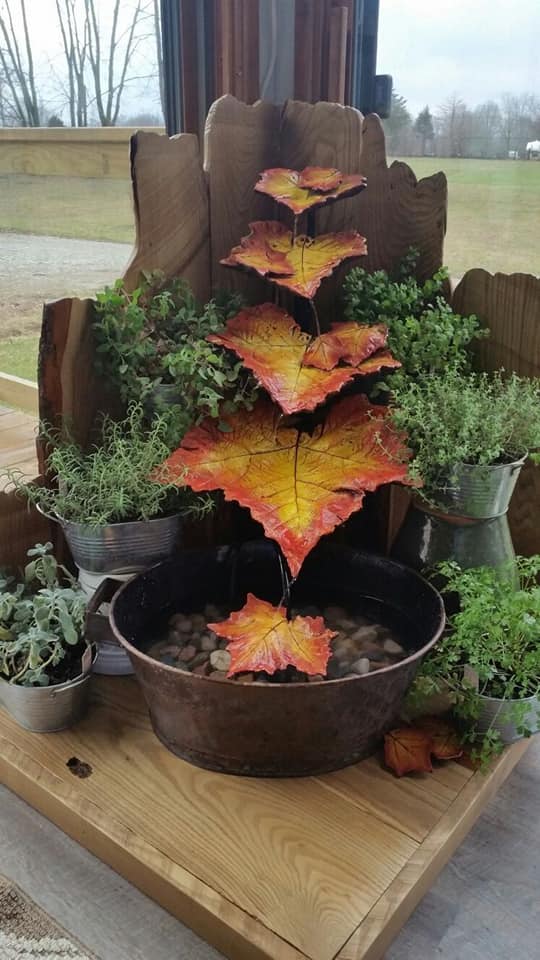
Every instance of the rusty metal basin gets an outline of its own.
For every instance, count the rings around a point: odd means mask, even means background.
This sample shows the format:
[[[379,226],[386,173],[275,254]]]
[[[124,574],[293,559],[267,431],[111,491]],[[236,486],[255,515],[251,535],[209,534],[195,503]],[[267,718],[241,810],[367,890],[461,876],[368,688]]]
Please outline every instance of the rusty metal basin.
[[[115,596],[111,610],[111,628],[129,654],[145,698],[156,735],[169,750],[196,765],[231,774],[272,777],[303,776],[339,769],[372,754],[397,718],[402,701],[423,656],[433,646],[444,628],[444,605],[436,590],[415,572],[397,562],[339,545],[321,545],[307,560],[292,590],[292,603],[339,604],[352,613],[368,613],[397,630],[410,656],[396,664],[365,676],[309,683],[242,684],[189,674],[148,657],[145,651],[163,631],[172,613],[198,611],[210,602],[241,608],[249,591],[277,605],[282,595],[280,568],[273,545],[265,541],[233,547],[188,551],[155,566],[126,583]]]

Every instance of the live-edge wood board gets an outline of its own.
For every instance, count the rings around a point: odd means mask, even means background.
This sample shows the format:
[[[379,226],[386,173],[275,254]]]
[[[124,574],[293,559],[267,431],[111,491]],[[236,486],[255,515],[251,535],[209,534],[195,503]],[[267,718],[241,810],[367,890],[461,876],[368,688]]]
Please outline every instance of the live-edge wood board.
[[[453,762],[438,767],[433,774],[396,779],[374,757],[346,770],[319,777],[287,780],[259,780],[227,776],[200,770],[171,755],[155,738],[139,690],[132,678],[93,678],[92,704],[86,719],[70,731],[42,736],[21,730],[7,714],[0,711],[0,780],[59,826],[233,960],[378,960],[485,806],[525,750],[527,742],[514,745],[485,776]],[[80,780],[66,764],[74,756],[92,768],[89,776]]]

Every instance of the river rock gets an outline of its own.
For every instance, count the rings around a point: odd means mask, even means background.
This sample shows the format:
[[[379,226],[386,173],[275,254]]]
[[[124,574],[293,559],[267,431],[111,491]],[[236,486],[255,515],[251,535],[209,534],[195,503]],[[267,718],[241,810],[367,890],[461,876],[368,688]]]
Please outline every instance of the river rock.
[[[255,677],[254,673],[245,673],[236,675],[235,679],[238,683],[245,684],[250,684],[255,682]]]
[[[218,680],[222,681],[227,679],[227,671],[213,670],[209,675],[210,679],[214,680]]]
[[[195,675],[202,676],[206,676],[208,672],[208,663],[205,663],[194,668],[191,672]]]
[[[210,663],[213,669],[228,672],[231,664],[231,654],[226,650],[217,649],[211,652],[210,655]]]
[[[188,662],[192,661],[197,654],[197,648],[192,644],[188,644],[180,650],[178,658],[181,662]]]
[[[321,674],[316,674],[312,675],[308,675],[308,682],[310,683],[323,681],[325,679],[323,675]]]
[[[184,614],[180,613],[176,613],[169,621],[171,627],[172,627],[181,634],[185,635],[191,632],[192,628],[192,623],[190,618]]]
[[[401,656],[405,653],[403,647],[392,638],[386,638],[383,643],[383,650],[390,654],[394,656]]]
[[[214,632],[212,632],[202,634],[200,641],[200,647],[202,651],[212,652],[218,648],[218,640]]]
[[[207,625],[206,619],[203,614],[194,613],[196,614],[192,614],[191,619],[192,627],[194,631],[197,630],[202,631],[206,629]]]
[[[362,646],[376,644],[378,640],[378,628],[374,625],[360,626],[352,635],[352,639],[358,646]]]
[[[366,657],[362,657],[355,661],[352,666],[352,672],[356,674],[363,675],[367,675],[370,671],[370,660]]]

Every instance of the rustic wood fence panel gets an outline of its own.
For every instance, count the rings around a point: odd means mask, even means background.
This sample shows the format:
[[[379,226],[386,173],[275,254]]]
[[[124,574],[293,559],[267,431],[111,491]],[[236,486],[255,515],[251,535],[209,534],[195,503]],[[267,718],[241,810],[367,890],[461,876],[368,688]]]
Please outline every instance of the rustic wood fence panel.
[[[456,288],[453,297],[454,308],[463,315],[474,313],[491,329],[490,337],[480,342],[478,349],[478,364],[481,369],[491,371],[501,368],[531,377],[540,377],[540,278],[524,274],[491,274],[481,269],[475,269],[467,272]],[[511,503],[509,519],[516,552],[526,555],[540,553],[540,468],[529,464],[523,469]]]

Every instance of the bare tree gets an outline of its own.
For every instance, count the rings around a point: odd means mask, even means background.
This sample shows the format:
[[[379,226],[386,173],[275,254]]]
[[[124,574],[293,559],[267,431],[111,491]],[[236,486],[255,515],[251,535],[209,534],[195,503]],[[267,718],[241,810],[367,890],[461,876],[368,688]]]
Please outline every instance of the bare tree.
[[[40,126],[40,106],[36,88],[34,64],[27,14],[26,0],[18,0],[17,5],[14,0],[0,0],[0,67],[2,72],[3,94],[3,113],[6,118],[6,102],[15,122],[23,126]]]
[[[471,114],[464,101],[454,94],[447,99],[439,109],[436,119],[437,141],[437,148],[440,155],[454,157],[461,157],[466,156],[468,151],[467,146],[471,131]]]
[[[94,86],[94,100],[101,126],[111,126],[117,124],[122,98],[128,78],[128,70],[137,47],[143,38],[137,32],[146,10],[143,0],[137,0],[130,18],[129,26],[123,33],[119,33],[119,19],[121,0],[115,0],[112,4],[112,19],[109,35],[105,38],[102,34],[96,11],[96,0],[84,0],[88,33],[88,57]]]
[[[57,13],[62,39],[66,63],[68,82],[68,95],[71,126],[86,126],[88,122],[88,94],[85,76],[87,64],[89,43],[88,36],[88,26],[86,17],[80,18],[76,0],[56,0]]]
[[[163,50],[161,28],[160,0],[153,0],[153,15],[154,31],[156,46],[156,54],[158,74],[160,100],[163,117],[165,117],[166,106],[165,101],[163,58]]]
[[[505,153],[507,157],[511,151],[523,151],[526,143],[535,128],[535,120],[540,111],[540,100],[535,94],[525,93],[518,95],[503,93],[500,99],[501,130]]]

